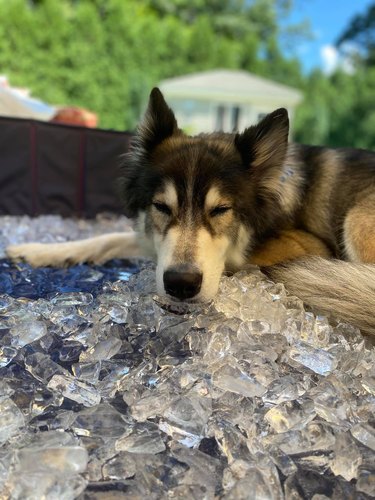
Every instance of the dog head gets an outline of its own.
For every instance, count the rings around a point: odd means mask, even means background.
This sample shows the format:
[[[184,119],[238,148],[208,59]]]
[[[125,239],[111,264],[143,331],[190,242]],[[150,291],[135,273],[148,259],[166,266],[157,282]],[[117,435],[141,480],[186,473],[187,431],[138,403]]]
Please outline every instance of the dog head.
[[[140,232],[144,234],[153,246],[157,260],[157,283],[159,293],[166,294],[178,299],[204,301],[213,297],[217,291],[223,269],[236,270],[244,265],[249,253],[261,236],[277,219],[279,207],[279,178],[287,150],[288,118],[286,110],[280,109],[265,117],[258,125],[250,127],[240,134],[216,133],[191,137],[179,130],[174,114],[158,89],[153,89],[145,116],[139,127],[130,152],[125,158],[121,186],[126,215],[137,220]]]

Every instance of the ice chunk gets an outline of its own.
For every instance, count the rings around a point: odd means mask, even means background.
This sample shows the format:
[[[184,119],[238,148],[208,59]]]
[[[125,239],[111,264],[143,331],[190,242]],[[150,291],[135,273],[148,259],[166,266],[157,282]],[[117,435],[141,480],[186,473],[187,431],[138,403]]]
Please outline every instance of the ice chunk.
[[[375,452],[375,426],[368,423],[358,423],[351,428],[351,433],[355,439]]]
[[[41,430],[54,430],[58,429],[59,431],[69,429],[76,418],[76,414],[71,410],[54,409],[39,415],[33,419],[30,425],[32,429]]]
[[[56,448],[44,448],[40,449],[32,448],[23,448],[16,453],[16,468],[24,473],[30,473],[48,474],[52,472],[58,474],[72,474],[84,472],[86,468],[88,460],[88,453],[85,448],[78,446],[63,446]]]
[[[126,451],[132,453],[143,453],[156,454],[164,451],[166,447],[157,425],[150,423],[138,423],[132,427],[130,432],[127,433],[116,441],[115,447],[117,451]]]
[[[266,413],[264,418],[267,420],[275,432],[281,433],[293,429],[303,429],[316,415],[313,403],[310,399],[301,403],[295,400],[296,401],[287,401],[279,404],[271,409]]]
[[[70,293],[66,293],[56,294],[51,300],[51,304],[63,307],[70,306],[85,305],[90,305],[93,301],[93,297],[91,293],[77,292],[71,292]]]
[[[334,449],[334,455],[330,466],[332,471],[335,475],[344,477],[348,481],[350,481],[357,478],[358,468],[362,462],[362,457],[358,448],[353,439],[348,432],[342,432],[337,434]]]
[[[101,369],[101,361],[96,362],[78,363],[73,364],[72,367],[73,374],[80,380],[91,384],[96,385],[98,381]]]
[[[329,351],[317,348],[305,342],[301,341],[296,343],[290,350],[290,358],[300,364],[310,369],[316,373],[326,376],[336,368],[338,361]]]
[[[361,383],[365,390],[370,394],[374,396],[375,396],[375,375],[373,375],[369,374],[369,375],[362,378]]]
[[[17,351],[18,350],[13,347],[8,346],[4,345],[5,346],[0,346],[0,367],[4,367],[8,365],[16,356],[17,355]]]
[[[132,291],[137,292],[144,294],[154,294],[156,291],[156,286],[155,265],[151,263],[145,268],[135,275],[129,278],[129,287]]]
[[[19,432],[21,428],[25,425],[25,421],[24,417],[22,413],[16,404],[10,399],[6,397],[0,401],[0,443],[3,444],[9,440],[9,438],[13,436]]]
[[[103,473],[104,479],[120,480],[134,477],[139,469],[138,468],[138,461],[133,457],[137,456],[132,453],[126,452],[118,452],[116,456],[109,460],[104,463],[103,469]],[[140,457],[143,458],[143,465],[146,462],[148,457]]]
[[[22,347],[35,341],[46,335],[47,331],[47,326],[43,321],[37,320],[32,316],[17,323],[17,326],[11,328],[11,333],[13,336],[12,342],[12,346],[18,348]]]
[[[87,481],[82,476],[78,475],[61,476],[53,474],[32,473],[28,474],[21,470],[11,475],[5,485],[5,490],[9,496],[7,497],[16,500],[49,498],[63,500],[74,500],[84,491],[87,485]]]
[[[179,482],[183,484],[201,486],[205,498],[214,498],[215,491],[218,491],[220,486],[219,477],[219,473],[222,469],[219,460],[204,453],[199,450],[185,447],[175,442],[171,444],[170,449],[172,460],[178,464],[185,465],[188,467],[180,467],[180,474],[181,478]],[[179,470],[177,466],[177,471]]]
[[[6,381],[2,380],[0,380],[0,401],[6,398],[8,398],[14,394],[14,391]]]
[[[61,366],[53,361],[48,355],[39,352],[37,353],[31,354],[25,357],[25,367],[36,379],[47,383],[51,379],[53,375],[58,374],[63,374],[68,375],[68,372]]]
[[[170,404],[171,395],[170,391],[167,389],[156,391],[152,390],[148,390],[142,393],[142,396],[132,405],[131,410],[132,415],[135,420],[140,421],[144,421],[157,415],[163,414],[165,410]]]
[[[314,452],[318,450],[333,450],[335,442],[335,437],[332,428],[329,426],[320,422],[310,421],[305,428],[300,430],[293,430],[273,435],[266,436],[264,440],[265,444],[276,445],[285,453],[289,455],[294,455],[307,452]]]
[[[364,493],[370,497],[368,498],[375,498],[375,469],[374,458],[367,463],[365,463],[360,466],[358,472],[358,478],[356,486],[357,490]]]
[[[26,498],[57,498],[67,500],[72,500],[85,489],[87,482],[79,474],[86,470],[88,459],[88,453],[86,449],[80,446],[65,445],[57,442],[60,446],[54,447],[52,441],[31,446],[22,448],[16,451],[12,471],[7,480],[5,487],[11,498],[19,499]]]
[[[263,396],[263,400],[270,403],[277,404],[281,403],[285,401],[292,401],[297,399],[301,396],[306,392],[306,386],[300,377],[289,375],[287,375],[276,379],[268,386],[267,391]]]
[[[313,399],[316,412],[320,416],[327,421],[341,425],[344,428],[348,428],[351,409],[348,403],[350,392],[348,388],[344,386],[342,382],[333,375],[330,375],[327,380],[323,380],[313,389],[309,392],[309,396]]]
[[[284,496],[276,468],[271,465],[264,467],[253,464],[248,464],[247,470],[238,477],[234,476],[233,487],[221,497],[226,500],[234,500],[247,498],[277,500],[283,500]],[[236,465],[232,464],[231,469]]]
[[[273,462],[285,477],[287,477],[293,474],[297,471],[297,467],[295,463],[292,458],[285,453],[279,448],[270,446],[266,448]]]
[[[163,413],[164,419],[159,422],[159,428],[164,432],[174,437],[178,441],[183,443],[187,446],[192,446],[199,443],[204,434],[204,429],[212,410],[210,399],[192,395],[188,397],[179,397],[173,400]]]
[[[65,397],[87,406],[93,406],[99,403],[102,398],[95,388],[83,382],[78,381],[69,375],[54,375],[49,382],[47,386],[48,388],[61,393]]]
[[[111,358],[117,354],[121,348],[122,343],[120,339],[115,337],[110,337],[100,341],[97,344],[82,352],[79,359],[80,362],[95,362],[105,360]]]
[[[51,407],[59,407],[63,402],[63,396],[60,394],[53,391],[49,390],[45,387],[39,387],[31,396],[29,405],[30,409],[30,414],[33,416],[38,415],[44,412]]]
[[[81,342],[73,340],[66,340],[63,344],[58,351],[58,356],[60,361],[66,363],[78,361],[80,353],[84,350],[84,346]]]
[[[79,314],[74,306],[65,306],[55,305],[52,310],[49,318],[58,328],[55,332],[62,337],[66,337],[77,331],[82,326],[87,324],[87,320]]]
[[[72,427],[75,433],[82,436],[100,437],[104,440],[108,440],[110,438],[118,438],[126,432],[130,427],[130,420],[120,413],[112,406],[106,403],[102,403],[90,408],[84,409],[78,413]]]
[[[116,323],[121,324],[126,323],[128,315],[131,298],[128,294],[116,293],[107,293],[99,296],[98,300],[100,304],[99,306],[99,310],[102,314],[107,315],[109,319]]]
[[[224,390],[228,390],[247,397],[262,396],[266,391],[266,387],[259,383],[254,376],[250,375],[235,365],[231,364],[227,364],[213,372],[212,380],[214,384]]]

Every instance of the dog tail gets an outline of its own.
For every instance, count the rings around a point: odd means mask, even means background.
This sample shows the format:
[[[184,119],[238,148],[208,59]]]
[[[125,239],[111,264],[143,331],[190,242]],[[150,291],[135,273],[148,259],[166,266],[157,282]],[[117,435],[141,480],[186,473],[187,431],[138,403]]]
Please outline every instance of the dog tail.
[[[317,257],[309,258],[278,265],[266,267],[262,269],[272,280],[283,283],[290,293],[300,298],[307,304],[323,313],[340,318],[358,327],[364,334],[375,335],[375,265],[369,264],[353,263],[337,260],[330,260]]]

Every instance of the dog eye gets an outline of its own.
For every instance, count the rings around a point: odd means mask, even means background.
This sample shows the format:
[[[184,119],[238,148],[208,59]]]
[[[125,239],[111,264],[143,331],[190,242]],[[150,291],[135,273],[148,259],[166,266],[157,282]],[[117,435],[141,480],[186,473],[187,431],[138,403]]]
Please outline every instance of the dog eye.
[[[153,202],[153,206],[160,212],[167,215],[172,215],[172,211],[171,210],[166,204],[158,202]]]
[[[217,206],[210,211],[210,216],[213,217],[214,217],[222,215],[232,209],[228,206]]]

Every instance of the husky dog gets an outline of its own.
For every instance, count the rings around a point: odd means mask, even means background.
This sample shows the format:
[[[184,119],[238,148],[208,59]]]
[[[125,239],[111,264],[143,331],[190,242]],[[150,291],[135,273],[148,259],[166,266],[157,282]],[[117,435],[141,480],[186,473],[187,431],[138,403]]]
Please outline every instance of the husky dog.
[[[279,109],[268,115],[258,124],[236,134],[218,133],[189,136],[179,129],[174,114],[156,87],[151,93],[148,108],[139,128],[130,152],[124,159],[120,185],[125,214],[136,221],[137,233],[116,233],[80,241],[55,244],[29,244],[8,247],[8,255],[14,260],[23,259],[35,266],[72,264],[85,261],[99,263],[112,258],[125,258],[137,256],[152,256],[157,262],[157,284],[159,293],[181,300],[206,301],[216,294],[222,272],[244,269],[249,263],[261,265],[272,279],[284,282],[289,291],[324,313],[332,313],[357,325],[367,334],[375,334],[375,266],[370,264],[375,262],[375,152],[351,149],[336,149],[288,144],[289,121],[287,111]]]

